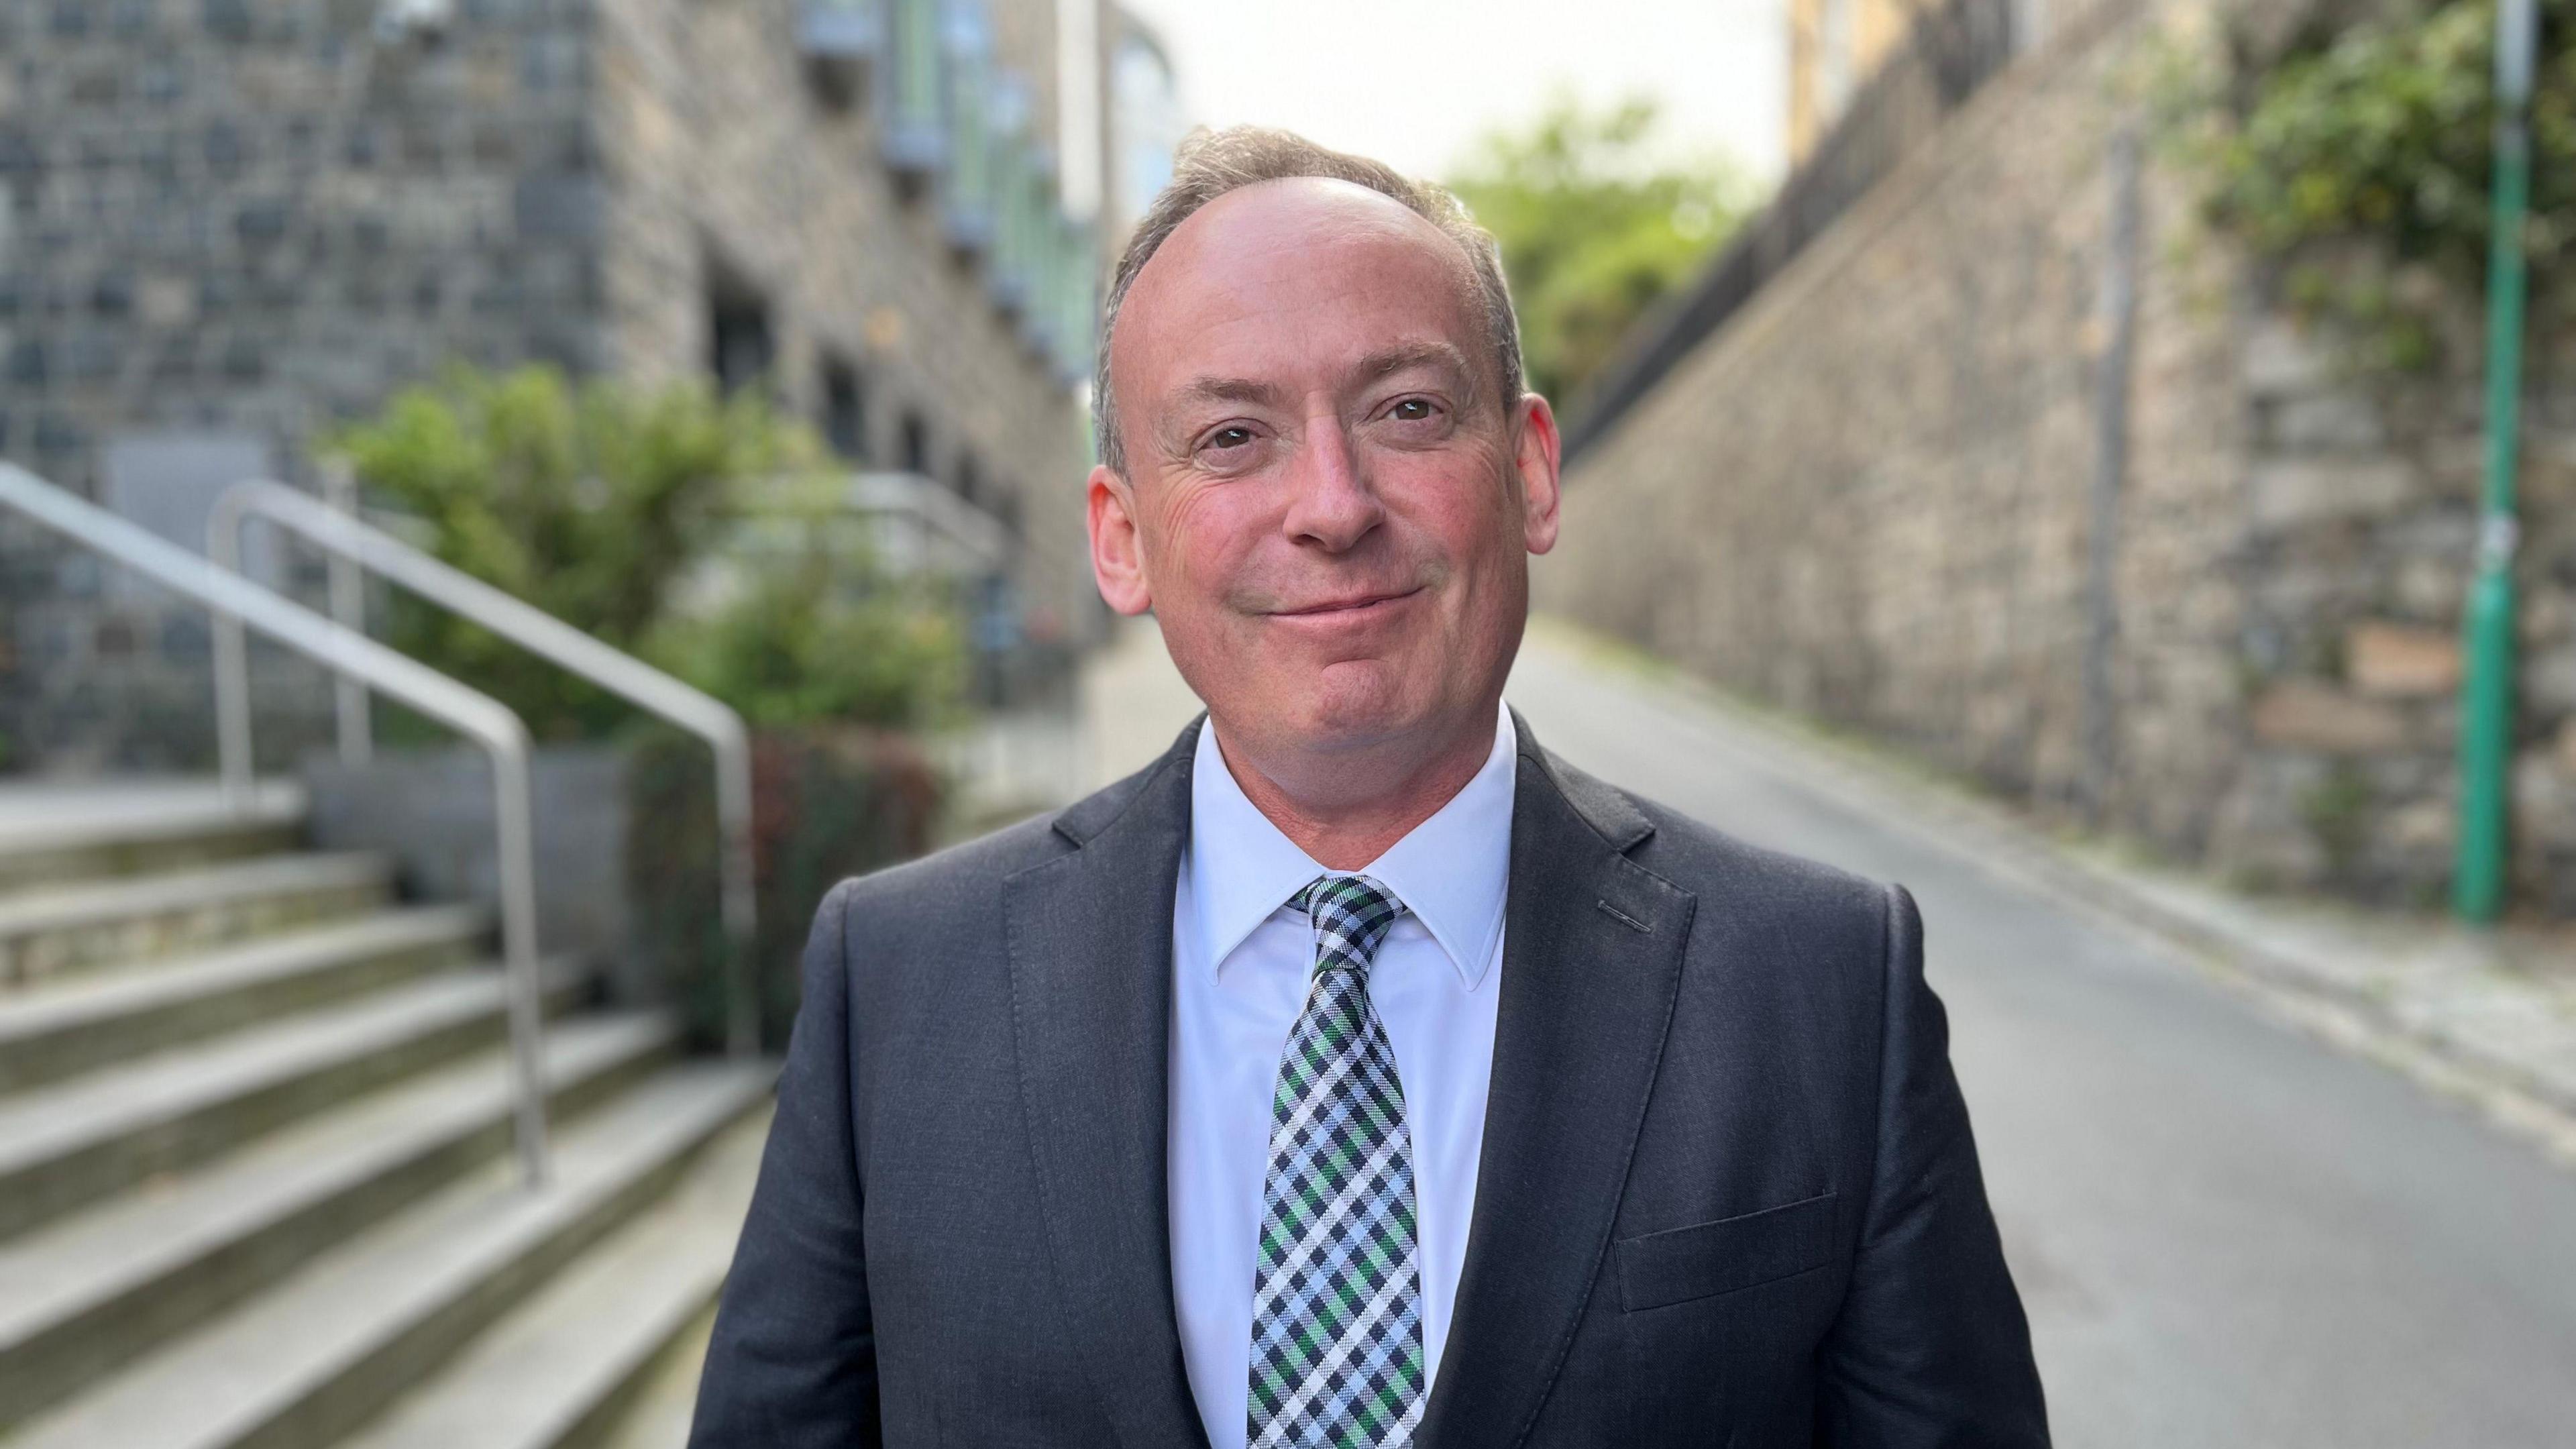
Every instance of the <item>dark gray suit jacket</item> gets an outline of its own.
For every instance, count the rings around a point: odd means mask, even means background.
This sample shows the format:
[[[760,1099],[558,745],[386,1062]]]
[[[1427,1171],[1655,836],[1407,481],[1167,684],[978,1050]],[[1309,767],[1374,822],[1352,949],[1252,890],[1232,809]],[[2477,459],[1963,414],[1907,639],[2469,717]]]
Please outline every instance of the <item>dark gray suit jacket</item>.
[[[1908,894],[1750,846],[1608,787],[1542,750],[1519,719],[1520,740],[1499,1020],[1477,1192],[1452,1327],[1417,1446],[2032,1446],[2048,1439],[2024,1317],[2001,1254]],[[1190,816],[1194,723],[1157,764],[1057,814],[833,889],[817,914],[774,1126],[706,1361],[692,1443],[700,1449],[794,1449],[823,1445],[1203,1446],[1178,1342],[1166,1234],[1166,1084],[1173,892]]]

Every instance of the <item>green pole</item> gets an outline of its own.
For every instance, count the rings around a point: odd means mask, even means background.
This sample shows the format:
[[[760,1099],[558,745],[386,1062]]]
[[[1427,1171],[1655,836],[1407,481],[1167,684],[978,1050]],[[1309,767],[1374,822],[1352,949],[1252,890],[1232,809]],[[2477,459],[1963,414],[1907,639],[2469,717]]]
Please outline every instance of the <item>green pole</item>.
[[[2527,117],[2537,44],[2537,0],[2499,0],[2496,45],[2497,115],[2490,265],[2484,487],[2475,575],[2466,602],[2464,625],[2466,662],[2461,701],[2461,799],[2453,894],[2454,913],[2472,923],[2491,923],[2500,913],[2506,892],[2514,700],[2513,679],[2516,611],[2511,568],[2517,532],[2515,494],[2526,282],[2523,236],[2532,164]]]

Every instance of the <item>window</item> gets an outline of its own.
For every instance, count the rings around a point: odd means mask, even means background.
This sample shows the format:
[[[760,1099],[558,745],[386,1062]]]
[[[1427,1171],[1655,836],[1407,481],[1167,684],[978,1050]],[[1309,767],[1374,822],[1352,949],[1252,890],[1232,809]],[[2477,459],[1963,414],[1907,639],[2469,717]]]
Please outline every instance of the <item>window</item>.
[[[902,418],[900,463],[904,471],[920,475],[930,475],[930,436],[928,422],[918,411],[907,409]]]
[[[708,364],[720,391],[727,393],[760,383],[770,371],[774,358],[774,344],[767,301],[758,290],[731,270],[711,261],[708,268],[709,346]]]
[[[821,425],[826,441],[837,457],[864,466],[869,460],[863,385],[858,368],[843,357],[826,353],[821,364]]]
[[[945,141],[942,124],[942,45],[939,0],[887,0],[890,21],[888,83],[883,90],[884,146],[887,162],[899,172],[917,175],[928,173],[944,159]]]
[[[993,231],[993,180],[988,85],[991,44],[989,25],[981,7],[970,0],[956,0],[947,7],[943,36],[944,77],[943,92],[949,164],[941,182],[942,212],[949,241],[961,250],[980,251],[991,243]]]
[[[868,65],[877,54],[881,40],[881,0],[799,0],[799,43],[807,61],[807,75],[818,96],[830,107],[843,110],[856,104],[865,84]]]

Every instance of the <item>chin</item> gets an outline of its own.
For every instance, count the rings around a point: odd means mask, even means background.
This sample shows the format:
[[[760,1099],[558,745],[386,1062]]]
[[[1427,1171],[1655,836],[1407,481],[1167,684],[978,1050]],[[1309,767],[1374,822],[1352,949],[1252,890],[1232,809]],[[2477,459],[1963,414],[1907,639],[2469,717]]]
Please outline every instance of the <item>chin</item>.
[[[1305,708],[1296,712],[1309,740],[1317,744],[1358,747],[1398,736],[1419,725],[1429,713],[1428,704],[1383,665],[1372,660],[1370,668],[1344,664],[1327,668],[1315,685]]]

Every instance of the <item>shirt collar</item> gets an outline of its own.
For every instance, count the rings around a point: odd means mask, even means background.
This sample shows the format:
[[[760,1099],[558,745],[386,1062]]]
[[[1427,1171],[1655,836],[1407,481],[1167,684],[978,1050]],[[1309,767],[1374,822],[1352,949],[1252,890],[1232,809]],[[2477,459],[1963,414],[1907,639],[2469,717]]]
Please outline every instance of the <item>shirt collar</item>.
[[[1450,800],[1361,871],[1390,888],[1441,947],[1471,991],[1482,983],[1503,921],[1516,776],[1517,738],[1508,709],[1499,707],[1494,746],[1478,773]],[[1263,921],[1317,875],[1330,873],[1285,836],[1244,794],[1219,753],[1212,718],[1200,731],[1192,766],[1192,825],[1187,863],[1203,956],[1214,972]]]

